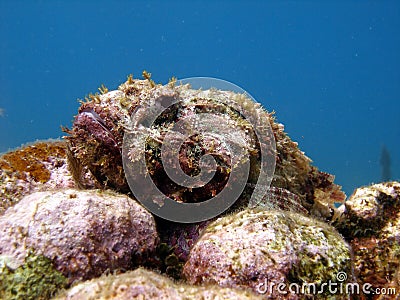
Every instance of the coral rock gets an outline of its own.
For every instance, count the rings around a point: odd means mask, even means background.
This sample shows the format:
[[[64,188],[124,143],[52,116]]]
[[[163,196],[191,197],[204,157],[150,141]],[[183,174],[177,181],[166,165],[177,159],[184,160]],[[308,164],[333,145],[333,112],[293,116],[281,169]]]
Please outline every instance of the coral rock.
[[[183,265],[187,260],[190,250],[206,228],[206,226],[216,219],[216,218],[197,223],[189,224],[182,224],[156,218],[157,225],[160,236],[161,248],[159,254],[161,261],[161,270],[174,278],[180,278],[181,274],[180,271]],[[301,204],[299,197],[285,189],[273,187],[270,187],[262,199],[257,205],[257,208],[272,210],[281,210],[301,213],[307,216],[308,212]]]
[[[400,216],[399,212],[400,206],[400,182],[387,182],[359,188],[354,192],[340,209],[344,212],[334,224],[350,243],[354,253],[354,257],[355,273],[360,284],[369,283],[375,288],[395,288],[400,292]],[[385,299],[376,297],[369,295],[370,299]]]
[[[107,191],[83,191],[71,189],[58,191],[37,192],[23,198],[18,204],[8,209],[4,215],[0,217],[0,254],[11,256],[22,263],[28,249],[32,248],[38,254],[49,258],[57,269],[72,282],[78,280],[89,279],[100,275],[104,272],[119,269],[128,269],[141,262],[156,249],[158,238],[153,217],[135,201],[124,195],[120,195]]]
[[[81,283],[64,292],[57,296],[54,300],[102,299],[117,299],[121,300],[126,299],[168,299],[181,300],[221,299],[238,300],[257,299],[261,300],[262,298],[248,291],[226,288],[222,288],[218,286],[191,286],[180,283],[176,283],[164,276],[144,269],[138,269],[122,274],[109,276],[105,276],[89,281]]]
[[[288,285],[294,283],[300,286],[304,283],[315,283],[317,286],[329,280],[337,282],[336,275],[340,272],[345,272],[348,276],[348,280],[352,280],[352,271],[350,253],[348,246],[334,228],[326,224],[296,213],[279,211],[272,211],[245,210],[236,214],[220,218],[208,226],[190,252],[189,257],[183,269],[183,275],[190,284],[216,284],[226,287],[249,287],[260,294],[264,294],[266,286],[282,284]],[[275,289],[265,292],[265,298],[300,299],[303,295],[281,294]]]
[[[69,172],[67,164],[66,149],[66,141],[49,140],[34,143],[6,153],[0,156],[0,216],[9,207],[15,204],[24,196],[32,192],[50,189],[66,188],[75,186],[74,181]]]

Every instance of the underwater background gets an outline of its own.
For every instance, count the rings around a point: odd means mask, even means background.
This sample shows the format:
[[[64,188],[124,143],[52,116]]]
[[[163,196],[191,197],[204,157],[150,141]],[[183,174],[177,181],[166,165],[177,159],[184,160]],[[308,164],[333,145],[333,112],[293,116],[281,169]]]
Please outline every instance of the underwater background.
[[[359,186],[390,179],[400,180],[400,1],[147,1],[0,1],[0,153],[35,140],[62,137],[61,125],[69,127],[79,106],[77,99],[82,99],[103,84],[111,90],[117,88],[131,72],[138,79],[144,69],[152,73],[152,79],[165,84],[173,75],[179,79],[198,76],[216,77],[237,84],[248,92],[269,111],[275,110],[278,121],[284,124],[287,132],[319,169],[336,175],[336,183],[340,184],[348,195]]]

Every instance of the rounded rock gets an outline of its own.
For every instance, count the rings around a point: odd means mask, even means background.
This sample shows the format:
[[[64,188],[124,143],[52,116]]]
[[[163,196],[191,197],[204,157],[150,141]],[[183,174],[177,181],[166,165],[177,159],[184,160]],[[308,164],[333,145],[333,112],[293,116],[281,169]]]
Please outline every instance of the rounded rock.
[[[107,191],[100,191],[96,190],[86,191],[71,189],[57,191],[37,192],[25,197],[13,207],[9,208],[4,215],[0,217],[0,254],[12,256],[22,264],[28,249],[32,249],[37,253],[50,259],[57,270],[67,277],[70,283],[99,276],[106,271],[112,271],[118,269],[128,269],[141,262],[156,249],[158,241],[154,218],[134,200],[126,196]]]
[[[236,214],[218,219],[207,227],[202,236],[194,246],[183,269],[183,275],[190,284],[203,284],[214,283],[226,287],[248,287],[262,295],[266,285],[286,284],[286,288],[291,284],[315,283],[317,287],[327,281],[337,282],[336,275],[340,272],[345,272],[348,276],[348,280],[353,280],[350,253],[348,246],[334,228],[326,224],[297,213],[278,211],[245,210]],[[279,296],[283,299],[300,299],[302,295],[295,295],[289,292],[286,296],[275,291],[268,290],[265,296],[275,299]]]
[[[335,225],[348,241],[352,248],[354,253],[354,264],[355,274],[360,285],[367,283],[372,285],[372,288],[379,288],[391,292],[400,290],[400,217],[399,213],[400,205],[400,182],[385,182],[356,189],[347,201],[340,209],[343,212],[336,221]],[[372,299],[384,299],[376,296]]]
[[[123,274],[106,276],[89,281],[81,283],[64,292],[57,296],[54,300],[103,299],[117,299],[121,300],[126,299],[172,299],[181,300],[221,299],[240,300],[263,299],[250,291],[227,288],[222,288],[218,286],[191,286],[181,283],[176,283],[166,277],[156,273],[142,269],[136,269],[135,271],[131,271]]]

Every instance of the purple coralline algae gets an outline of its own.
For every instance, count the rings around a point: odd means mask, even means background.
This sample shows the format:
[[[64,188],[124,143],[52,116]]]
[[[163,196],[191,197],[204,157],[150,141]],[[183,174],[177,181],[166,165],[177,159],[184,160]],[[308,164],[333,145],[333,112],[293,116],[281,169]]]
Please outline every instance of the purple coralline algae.
[[[356,277],[360,285],[369,284],[373,287],[367,299],[392,299],[395,293],[400,291],[400,182],[386,182],[359,188],[354,192],[340,209],[342,213],[334,224],[350,244],[354,253],[354,265]],[[387,295],[373,295],[373,289],[385,289]]]
[[[223,288],[215,285],[201,286],[193,286],[182,283],[177,283],[165,276],[140,268],[134,271],[130,271],[123,274],[105,276],[81,283],[61,293],[53,300],[70,300],[93,299],[125,300],[132,299],[163,299],[186,300],[220,299],[233,300],[261,300],[263,298],[249,291],[240,290],[231,288]]]
[[[353,280],[350,250],[346,243],[332,226],[296,213],[270,210],[245,210],[238,213],[220,218],[209,225],[191,250],[188,259],[183,269],[183,275],[190,284],[217,284],[224,287],[250,288],[255,292],[263,295],[268,299],[301,299],[306,296],[300,292],[293,294],[289,292],[289,285],[301,287],[303,283],[314,284],[319,291],[322,283],[339,282],[336,277],[341,271],[348,275],[348,281]],[[286,294],[270,288],[280,284],[286,285]],[[336,295],[336,299],[346,299],[346,295]],[[322,295],[329,296],[326,289]]]
[[[112,192],[95,190],[87,191],[68,189],[59,191],[37,192],[27,196],[14,206],[8,209],[4,215],[0,217],[0,255],[7,255],[12,257],[22,264],[27,252],[32,249],[39,255],[49,258],[57,269],[71,282],[94,278],[108,271],[129,269],[142,262],[155,251],[158,241],[154,218],[135,201],[124,195],[118,195]]]

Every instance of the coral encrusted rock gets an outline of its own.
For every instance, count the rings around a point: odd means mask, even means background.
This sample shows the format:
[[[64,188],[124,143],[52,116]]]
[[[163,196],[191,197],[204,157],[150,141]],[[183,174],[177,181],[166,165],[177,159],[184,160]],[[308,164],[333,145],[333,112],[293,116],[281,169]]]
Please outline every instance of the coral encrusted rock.
[[[149,299],[200,300],[204,299],[251,300],[249,299],[260,300],[263,298],[249,291],[227,288],[222,288],[218,286],[192,286],[181,283],[176,283],[164,276],[144,269],[136,269],[135,271],[131,271],[124,274],[105,276],[81,283],[58,295],[54,300],[106,299],[110,300]]]
[[[354,253],[354,263],[355,273],[360,284],[369,283],[374,288],[395,288],[400,291],[400,182],[387,182],[359,188],[354,192],[340,209],[344,212],[334,224],[350,243]],[[368,299],[382,299],[370,294]]]
[[[9,207],[15,204],[24,196],[30,193],[41,190],[74,187],[75,183],[68,169],[66,153],[66,142],[57,140],[48,140],[34,143],[0,155],[0,216]]]
[[[100,276],[104,272],[119,269],[129,269],[145,260],[156,248],[158,241],[154,218],[135,201],[125,195],[121,195],[108,191],[91,190],[87,191],[67,189],[58,191],[37,192],[27,196],[14,206],[8,209],[0,219],[0,255],[8,255],[17,260],[22,264],[28,250],[33,249],[38,255],[42,255],[50,259],[57,270],[67,277],[70,283],[76,281]]]
[[[349,247],[333,227],[318,221],[296,213],[270,210],[245,210],[238,213],[220,218],[208,226],[190,252],[188,260],[183,269],[183,275],[190,284],[217,284],[224,287],[248,287],[270,299],[301,299],[302,293],[294,294],[290,293],[288,288],[290,284],[296,284],[301,287],[303,283],[314,283],[317,287],[329,281],[339,282],[336,277],[339,272],[343,272],[348,276],[347,280],[352,281],[352,272],[350,252]],[[279,283],[286,285],[285,294],[281,293],[276,289],[264,290],[272,284],[276,287]],[[342,299],[337,294],[337,299]]]
[[[190,250],[206,228],[208,224],[215,220],[216,218],[201,222],[188,224],[182,224],[156,218],[157,227],[160,237],[160,246],[158,254],[160,269],[169,275],[177,279],[181,278],[181,268],[187,260]],[[257,208],[268,210],[281,210],[301,213],[307,215],[308,212],[301,204],[298,196],[286,190],[286,189],[271,187],[257,206]]]
[[[261,150],[276,143],[276,152],[272,153],[276,163],[276,169],[272,179],[272,187],[287,191],[295,195],[299,204],[298,210],[303,210],[323,220],[331,220],[335,210],[334,202],[344,202],[345,196],[340,187],[333,183],[334,176],[320,171],[311,165],[311,161],[286,134],[282,124],[277,123],[274,116],[244,94],[214,89],[200,90],[194,89],[188,84],[176,84],[174,80],[165,85],[156,84],[145,71],[143,80],[135,79],[131,76],[117,90],[109,91],[104,87],[100,89],[101,94],[90,95],[81,105],[70,129],[64,128],[67,133],[69,162],[78,185],[85,187],[85,183],[82,179],[82,169],[88,169],[96,179],[99,187],[111,188],[124,193],[130,192],[123,166],[123,160],[134,164],[144,156],[146,160],[146,169],[134,168],[133,173],[149,176],[157,188],[166,196],[178,202],[201,202],[212,198],[224,189],[229,177],[233,187],[236,179],[247,178],[247,184],[238,203],[246,203],[246,198],[251,196],[259,174],[264,168],[261,163]],[[237,139],[233,133],[235,147],[226,147],[219,138],[215,138],[211,135],[194,134],[185,140],[178,152],[179,167],[169,169],[173,171],[180,167],[186,175],[197,176],[200,171],[200,160],[204,154],[211,153],[217,163],[214,177],[202,187],[187,187],[176,183],[165,170],[162,161],[162,150],[165,137],[171,128],[185,120],[205,114],[217,115],[239,130],[243,139]],[[133,133],[131,115],[137,115],[138,107],[146,107],[144,115],[160,108],[165,108],[148,129],[144,147],[136,147],[135,144],[140,144],[140,137],[132,139],[127,147],[126,160],[123,149],[125,132]],[[263,141],[259,141],[255,128],[272,130],[273,134]],[[235,178],[232,174],[247,162],[250,162],[249,174],[239,174]],[[237,163],[232,164],[230,160],[235,149],[241,149],[247,156],[240,156]],[[214,130],[213,134],[218,134],[218,119],[210,120],[207,128]],[[256,124],[245,118],[241,112],[247,112],[256,116]],[[165,154],[167,158],[175,158],[167,156],[173,152]],[[277,197],[270,197],[272,202]]]

